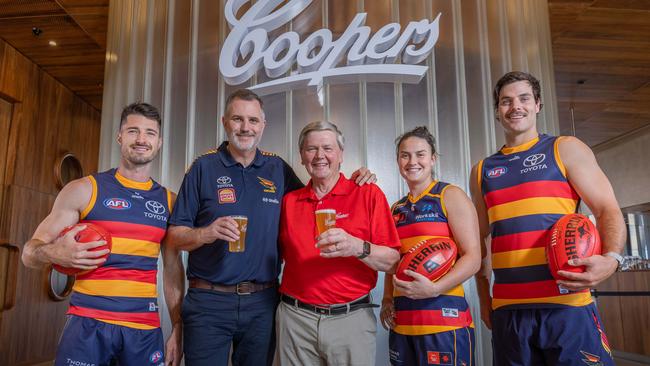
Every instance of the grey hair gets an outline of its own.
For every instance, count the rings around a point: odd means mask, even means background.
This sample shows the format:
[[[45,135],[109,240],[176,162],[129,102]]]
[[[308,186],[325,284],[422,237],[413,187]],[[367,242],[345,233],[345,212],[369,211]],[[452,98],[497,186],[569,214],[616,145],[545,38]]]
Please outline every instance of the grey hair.
[[[315,121],[306,125],[301,131],[299,137],[299,149],[302,151],[306,136],[311,132],[322,131],[331,131],[335,133],[338,146],[342,150],[344,150],[345,139],[342,133],[335,124],[328,121]]]

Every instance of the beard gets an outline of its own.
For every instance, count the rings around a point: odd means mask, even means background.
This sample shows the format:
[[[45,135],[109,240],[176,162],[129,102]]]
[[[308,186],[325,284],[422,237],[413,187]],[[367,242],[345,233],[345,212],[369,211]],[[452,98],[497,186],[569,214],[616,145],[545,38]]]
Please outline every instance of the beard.
[[[237,150],[244,151],[248,151],[255,150],[260,142],[260,138],[258,136],[250,135],[245,135],[249,137],[249,141],[245,142],[241,141],[239,136],[234,133],[228,133],[228,139],[231,144],[234,145]]]
[[[152,146],[148,145],[147,147],[150,149],[147,154],[137,153],[130,149],[125,152],[123,156],[127,161],[136,166],[141,165],[145,165],[149,163],[155,159],[156,155],[156,151],[154,151]],[[132,145],[133,148],[137,145]]]

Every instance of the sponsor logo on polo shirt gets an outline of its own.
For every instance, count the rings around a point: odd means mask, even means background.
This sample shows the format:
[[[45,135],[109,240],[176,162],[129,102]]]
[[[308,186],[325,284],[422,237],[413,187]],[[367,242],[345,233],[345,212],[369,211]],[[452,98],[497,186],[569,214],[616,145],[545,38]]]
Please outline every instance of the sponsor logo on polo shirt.
[[[348,213],[337,213],[336,216],[337,220],[342,219],[349,217],[350,214]]]
[[[428,364],[439,365],[452,365],[452,356],[451,352],[443,352],[431,351],[427,351],[427,362]]]
[[[108,198],[103,201],[103,205],[106,207],[110,209],[117,210],[125,210],[131,208],[131,203],[127,200],[120,198]]]
[[[218,178],[217,179],[217,188],[220,188],[233,187],[232,183],[232,179],[228,176],[222,176]]]
[[[266,203],[271,203],[278,204],[280,203],[278,199],[272,198],[264,197],[263,196],[262,201]]]
[[[274,182],[272,181],[258,176],[259,183],[264,187],[264,192],[269,193],[276,193],[276,187]]]
[[[75,360],[68,358],[66,360],[66,365],[77,366],[96,366],[96,364],[82,361]]]
[[[235,203],[236,201],[236,197],[235,190],[232,188],[223,188],[218,190],[218,201],[220,204],[231,203]]]

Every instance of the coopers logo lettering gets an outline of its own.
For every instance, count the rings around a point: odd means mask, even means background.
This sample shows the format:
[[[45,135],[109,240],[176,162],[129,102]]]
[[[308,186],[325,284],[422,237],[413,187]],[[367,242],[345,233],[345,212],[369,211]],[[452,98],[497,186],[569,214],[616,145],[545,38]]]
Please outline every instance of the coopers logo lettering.
[[[110,209],[117,210],[125,210],[131,208],[131,203],[127,200],[120,198],[108,198],[103,201],[103,205],[106,207]]]
[[[538,170],[547,169],[548,167],[544,162],[546,158],[546,155],[542,153],[534,154],[527,157],[523,160],[523,164],[524,168],[520,170],[520,173],[523,174]]]
[[[418,83],[429,67],[418,64],[425,60],[433,50],[439,36],[440,13],[431,21],[425,19],[409,22],[401,33],[400,23],[388,23],[371,36],[369,27],[365,25],[367,13],[358,13],[340,37],[334,40],[330,29],[321,29],[309,35],[301,42],[299,34],[293,31],[282,33],[273,40],[269,40],[269,33],[290,22],[311,4],[313,0],[257,0],[240,18],[236,17],[242,7],[251,0],[228,0],[224,10],[226,19],[231,29],[222,47],[219,62],[219,69],[226,82],[231,85],[241,84],[250,79],[262,66],[269,77],[277,79],[255,85],[251,89],[262,95],[310,86],[320,89],[324,80],[334,83],[347,83],[360,81]],[[289,76],[283,77],[296,63],[298,68]],[[339,66],[340,61],[345,57],[345,65]],[[247,61],[238,67],[238,60]]]

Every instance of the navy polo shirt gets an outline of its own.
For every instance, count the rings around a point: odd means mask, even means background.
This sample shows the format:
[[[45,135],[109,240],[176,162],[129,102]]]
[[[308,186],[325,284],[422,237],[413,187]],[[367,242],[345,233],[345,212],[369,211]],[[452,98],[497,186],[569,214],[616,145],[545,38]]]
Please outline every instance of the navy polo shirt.
[[[173,225],[194,228],[207,226],[219,217],[235,215],[244,215],[248,217],[245,251],[238,253],[229,253],[227,241],[219,240],[189,252],[188,278],[198,278],[215,283],[231,285],[244,281],[269,282],[276,279],[280,271],[280,259],[278,251],[278,236],[281,205],[284,194],[303,186],[291,167],[278,156],[258,150],[252,163],[247,168],[235,161],[227,149],[227,142],[223,142],[216,151],[212,151],[197,158],[185,176],[174,207],[169,223]]]

